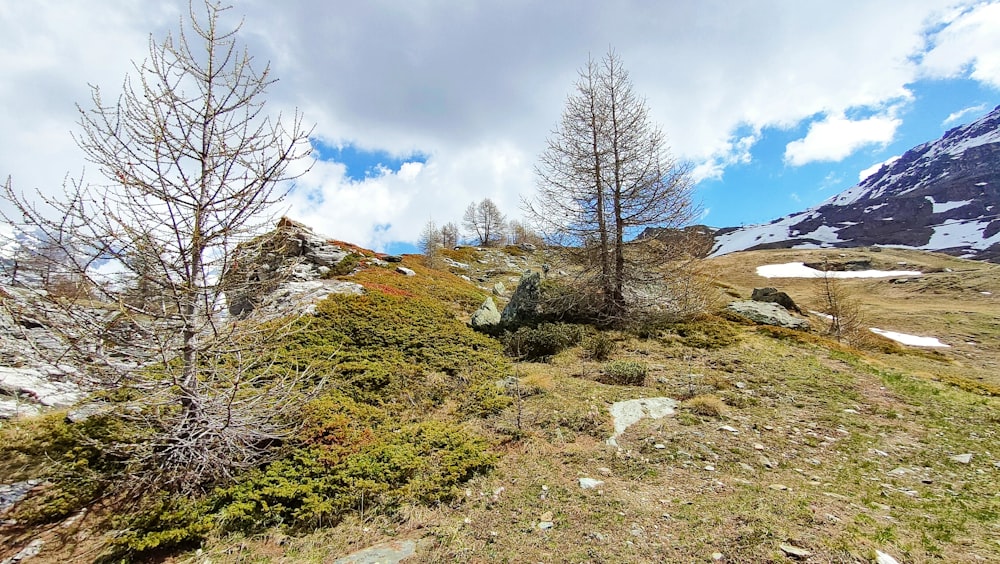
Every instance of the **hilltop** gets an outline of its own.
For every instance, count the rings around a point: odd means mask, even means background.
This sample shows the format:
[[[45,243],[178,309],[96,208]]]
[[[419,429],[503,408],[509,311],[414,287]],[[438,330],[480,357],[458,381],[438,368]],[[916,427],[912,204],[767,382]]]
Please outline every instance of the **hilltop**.
[[[310,401],[301,434],[278,461],[202,501],[145,510],[143,521],[123,520],[110,499],[61,513],[43,502],[53,486],[43,486],[5,517],[20,519],[1,528],[5,558],[43,539],[36,562],[92,560],[113,542],[160,541],[164,549],[143,556],[171,562],[324,562],[389,542],[412,562],[490,561],[629,562],[751,561],[872,562],[879,550],[903,562],[970,562],[1000,558],[1000,503],[995,486],[1000,469],[1000,334],[995,315],[1000,287],[1000,266],[903,249],[767,250],[731,254],[704,261],[701,276],[715,288],[716,303],[700,317],[628,331],[602,331],[578,325],[540,326],[523,337],[555,345],[556,352],[534,358],[512,355],[511,341],[472,332],[465,322],[488,296],[504,305],[524,271],[543,271],[558,258],[556,251],[526,248],[446,250],[441,268],[427,268],[419,255],[391,257],[322,238],[312,238],[313,250],[342,252],[331,270],[301,269],[300,287],[350,288],[350,292],[313,295],[315,308],[302,310],[303,326],[283,343],[271,343],[283,364],[310,362],[326,391]],[[857,348],[824,336],[815,308],[816,280],[761,278],[758,265],[825,261],[885,270],[916,270],[921,276],[843,280],[873,326],[902,333],[937,337],[950,348],[910,348],[876,336]],[[40,419],[5,425],[4,475],[14,479],[42,478],[57,483],[61,476],[43,475],[74,429],[58,411]],[[793,296],[814,330],[798,331],[759,325],[725,312],[724,305],[770,285]],[[620,401],[675,399],[673,414],[637,421],[608,444],[616,429],[610,408]],[[76,450],[73,455],[96,469],[107,460]],[[625,386],[622,375],[640,374]]]

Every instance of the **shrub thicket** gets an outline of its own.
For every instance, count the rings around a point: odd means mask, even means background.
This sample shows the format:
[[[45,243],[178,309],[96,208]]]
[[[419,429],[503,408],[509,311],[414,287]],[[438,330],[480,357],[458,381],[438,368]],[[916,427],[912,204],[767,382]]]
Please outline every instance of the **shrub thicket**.
[[[644,362],[633,360],[618,360],[607,363],[603,368],[601,377],[601,381],[608,384],[638,386],[640,386],[644,384],[648,371],[648,365]]]

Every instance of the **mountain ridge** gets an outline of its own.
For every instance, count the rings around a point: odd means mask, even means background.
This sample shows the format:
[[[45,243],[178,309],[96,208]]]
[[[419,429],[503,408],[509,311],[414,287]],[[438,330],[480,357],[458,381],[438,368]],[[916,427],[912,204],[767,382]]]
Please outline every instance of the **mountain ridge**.
[[[710,255],[717,256],[737,251],[776,248],[835,248],[880,245],[941,252],[964,258],[1000,262],[1000,105],[984,116],[968,124],[950,129],[939,139],[922,144],[887,162],[856,185],[811,208],[776,219],[767,224],[722,228],[714,232],[715,242]]]

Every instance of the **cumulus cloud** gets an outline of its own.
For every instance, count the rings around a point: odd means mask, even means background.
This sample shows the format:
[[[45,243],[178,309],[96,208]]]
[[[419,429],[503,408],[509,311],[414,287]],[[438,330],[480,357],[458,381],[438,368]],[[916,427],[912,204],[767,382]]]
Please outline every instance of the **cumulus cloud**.
[[[947,78],[967,75],[971,78],[1000,89],[1000,32],[1000,3],[978,3],[964,11],[960,11],[940,30],[929,37],[932,47],[921,59],[921,70],[927,76],[938,78]]]
[[[785,154],[785,161],[790,165],[799,166],[816,161],[839,161],[865,145],[874,144],[887,144],[892,140],[897,129],[902,124],[901,120],[890,115],[876,116],[858,120],[852,120],[841,114],[827,116],[823,119],[812,123],[805,137],[787,144]]]

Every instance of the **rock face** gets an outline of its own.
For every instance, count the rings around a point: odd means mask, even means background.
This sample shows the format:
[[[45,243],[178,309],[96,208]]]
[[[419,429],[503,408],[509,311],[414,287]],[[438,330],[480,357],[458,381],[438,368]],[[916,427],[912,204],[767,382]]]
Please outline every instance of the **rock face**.
[[[502,312],[500,322],[505,323],[516,323],[530,319],[540,314],[541,290],[541,276],[536,272],[523,274],[507,305]]]
[[[880,169],[855,186],[808,210],[778,219],[766,225],[719,229],[715,234],[714,256],[740,250],[775,248],[857,247],[871,245],[896,245],[944,253],[1000,263],[1000,111],[999,107],[973,123],[950,130],[940,139],[913,148],[894,161],[883,164]]]
[[[223,275],[231,282],[235,281],[238,289],[227,294],[230,315],[245,316],[268,301],[275,307],[275,295],[280,302],[281,307],[287,307],[297,298],[307,310],[312,303],[332,293],[360,293],[361,287],[356,284],[346,287],[342,282],[323,280],[324,276],[339,265],[351,253],[327,238],[315,233],[305,225],[283,217],[274,231],[241,246],[235,252],[234,266]],[[299,308],[292,307],[290,313]]]
[[[492,297],[488,297],[478,309],[473,314],[471,318],[470,325],[475,329],[481,329],[496,325],[501,322],[501,315]]]
[[[796,312],[802,314],[801,310],[787,293],[779,291],[775,288],[769,287],[764,288],[756,288],[752,291],[751,300],[760,302],[775,303],[782,306],[787,310]]]
[[[792,316],[787,310],[776,303],[759,302],[753,300],[732,302],[726,308],[731,311],[758,323],[796,329],[809,330],[809,321]]]

